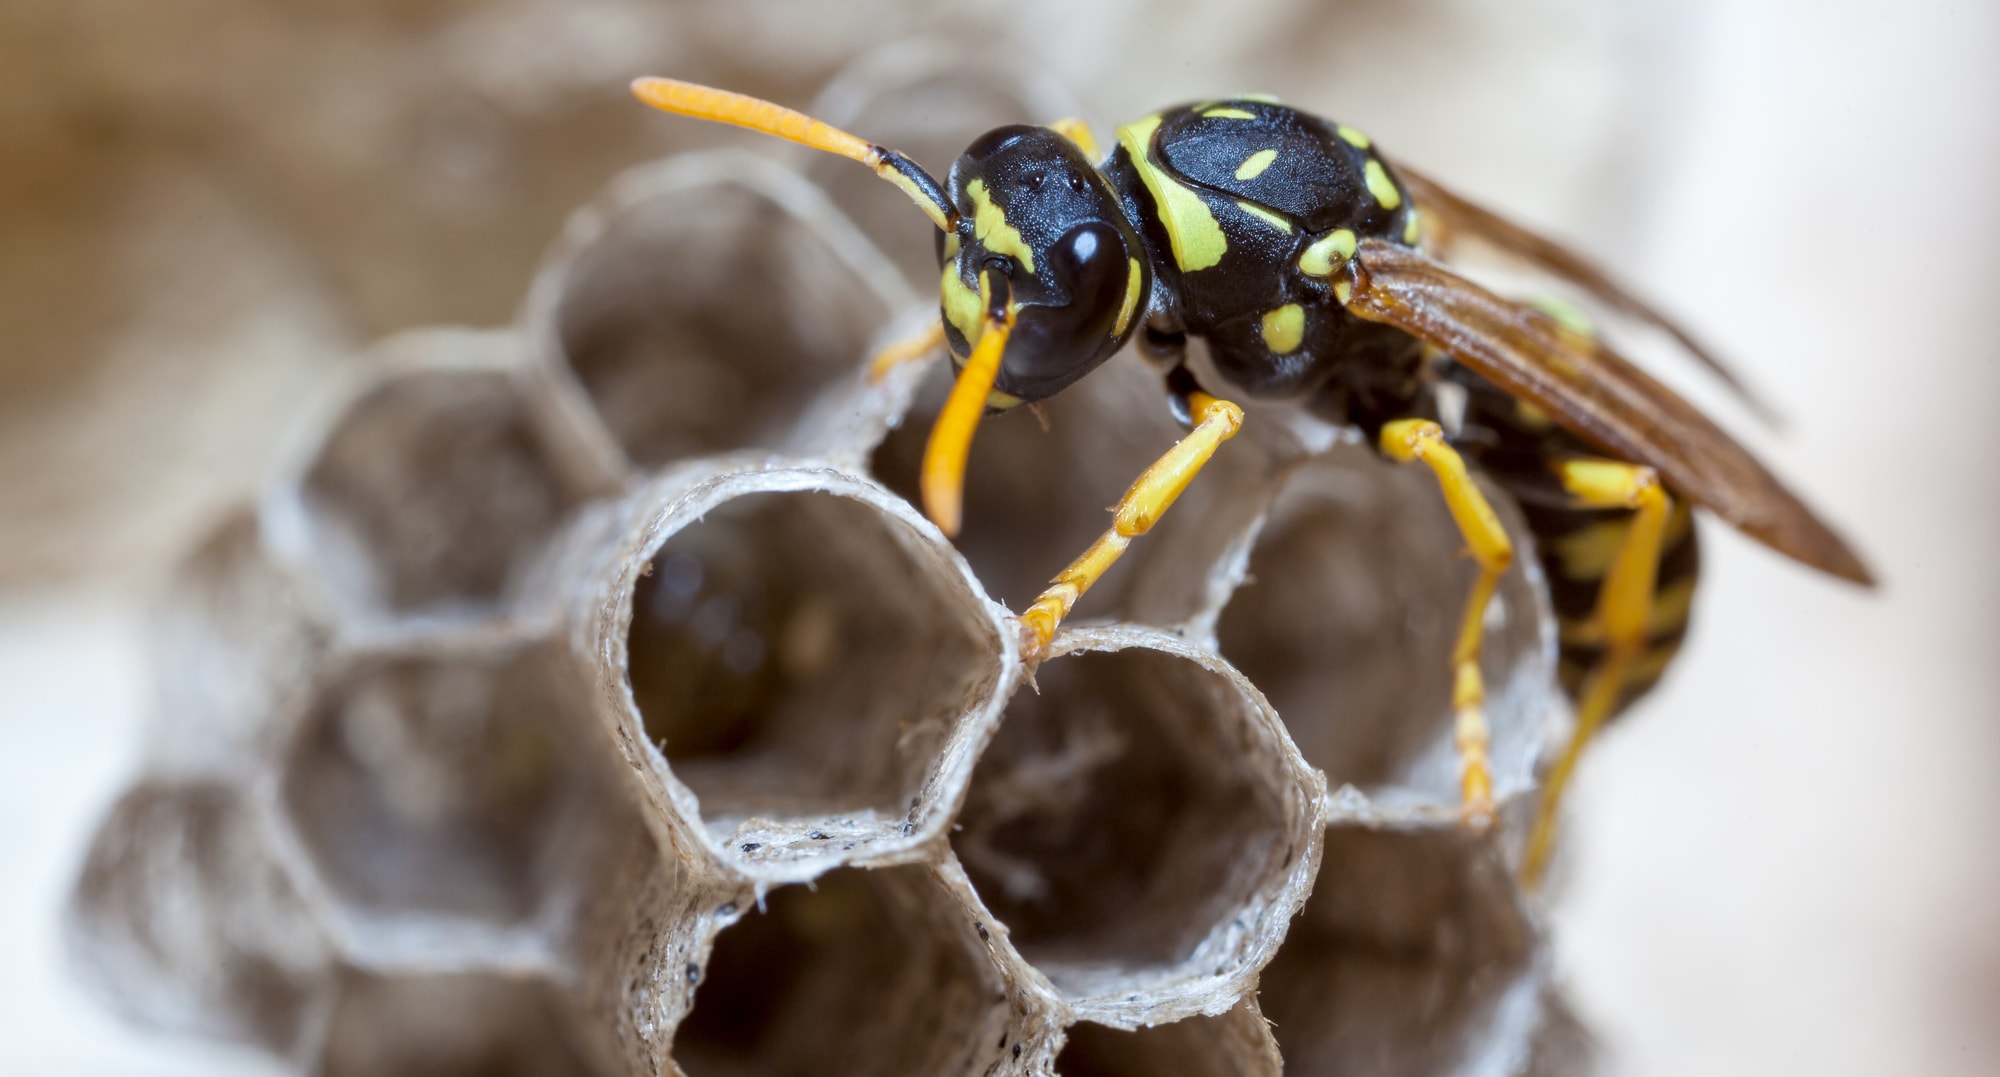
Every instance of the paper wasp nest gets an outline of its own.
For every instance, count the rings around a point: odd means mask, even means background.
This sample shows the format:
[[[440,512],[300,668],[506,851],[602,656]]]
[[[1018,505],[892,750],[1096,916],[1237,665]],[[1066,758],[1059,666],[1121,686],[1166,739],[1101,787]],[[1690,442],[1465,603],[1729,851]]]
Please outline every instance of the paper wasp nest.
[[[627,174],[569,224],[511,329],[410,332],[380,344],[318,414],[259,502],[224,521],[187,563],[161,626],[160,715],[144,775],[106,821],[78,885],[71,922],[78,959],[105,994],[139,1019],[253,1041],[324,1074],[1277,1074],[1455,1074],[1582,1073],[1589,1045],[1547,982],[1548,950],[1510,863],[1555,703],[1549,621],[1532,563],[1503,586],[1486,654],[1503,820],[1486,833],[1458,826],[1445,659],[1471,570],[1432,483],[1266,408],[1083,606],[1031,687],[1008,615],[1107,523],[1103,509],[1178,433],[1145,366],[1125,355],[1049,404],[1046,431],[1025,411],[990,421],[974,447],[963,543],[950,544],[907,501],[943,364],[906,368],[875,387],[858,370],[870,348],[930,313],[931,298],[854,225],[887,190],[846,182],[823,189],[773,156],[733,151],[677,158]],[[934,130],[899,130],[849,84],[829,114],[940,163],[954,151]]]

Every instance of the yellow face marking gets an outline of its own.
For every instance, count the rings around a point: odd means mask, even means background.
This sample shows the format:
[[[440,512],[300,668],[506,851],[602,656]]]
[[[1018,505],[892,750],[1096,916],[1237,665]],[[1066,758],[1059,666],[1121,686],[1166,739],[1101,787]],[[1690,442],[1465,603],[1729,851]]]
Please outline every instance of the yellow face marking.
[[[1115,321],[1113,335],[1122,336],[1130,324],[1137,307],[1142,279],[1141,265],[1136,258],[1129,258],[1128,263],[1128,282],[1120,310]]]
[[[941,305],[947,321],[960,332],[969,346],[976,345],[982,329],[982,305],[979,295],[961,279],[955,261],[943,266],[941,285]]]
[[[1326,277],[1354,256],[1357,249],[1357,241],[1353,232],[1346,229],[1338,229],[1313,242],[1300,257],[1299,264],[1302,272],[1315,277]]]
[[[1372,144],[1369,137],[1354,127],[1344,124],[1337,124],[1335,129],[1337,134],[1342,140],[1359,149],[1368,150]]]
[[[1380,160],[1370,159],[1364,167],[1364,177],[1367,188],[1379,204],[1386,209],[1394,210],[1402,204],[1402,194],[1389,178]]]
[[[968,184],[967,191],[975,206],[975,236],[989,251],[1016,259],[1025,270],[1032,273],[1035,267],[1032,253],[1016,228],[1007,222],[1004,211],[991,198],[983,181],[975,179]]]
[[[1418,211],[1413,206],[1408,215],[1402,238],[1405,244],[1413,246],[1417,243],[1421,235],[1421,224]]]
[[[1300,304],[1286,304],[1265,313],[1261,319],[1261,332],[1263,340],[1273,354],[1285,355],[1297,350],[1303,340],[1304,326],[1304,312]]]
[[[1244,212],[1260,219],[1283,232],[1289,234],[1293,231],[1291,222],[1282,216],[1255,204],[1250,202],[1239,200],[1235,205]]]
[[[1118,128],[1118,136],[1159,210],[1176,264],[1184,272],[1192,272],[1218,265],[1227,249],[1227,240],[1210,208],[1196,193],[1162,171],[1149,154],[1152,138],[1162,119],[1156,114]]]
[[[1235,178],[1240,181],[1248,181],[1260,175],[1275,161],[1277,154],[1276,149],[1264,149],[1253,153],[1243,161],[1235,171]]]
[[[1206,118],[1251,120],[1256,118],[1254,113],[1242,109],[1227,107],[1217,107],[1204,110],[1199,114]]]

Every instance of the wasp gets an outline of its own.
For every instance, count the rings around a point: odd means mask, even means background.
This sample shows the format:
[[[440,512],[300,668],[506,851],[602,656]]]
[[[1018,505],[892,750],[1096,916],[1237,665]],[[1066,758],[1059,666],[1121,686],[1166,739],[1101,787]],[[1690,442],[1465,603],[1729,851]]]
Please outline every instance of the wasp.
[[[1515,550],[1472,472],[1474,465],[1519,503],[1548,578],[1559,623],[1562,682],[1576,709],[1575,731],[1548,776],[1521,870],[1532,882],[1546,864],[1559,800],[1580,755],[1598,729],[1659,679],[1684,635],[1700,561],[1690,508],[1698,506],[1789,558],[1866,587],[1872,576],[1851,548],[1742,446],[1682,398],[1615,352],[1572,312],[1504,299],[1454,271],[1442,258],[1453,238],[1478,238],[1671,335],[1737,390],[1742,386],[1687,334],[1582,258],[1388,159],[1362,131],[1252,95],[1169,108],[1119,127],[1107,155],[1082,120],[1000,127],[975,139],[940,184],[908,157],[768,101],[669,79],[643,78],[632,85],[642,102],[672,113],[738,125],[859,161],[904,191],[936,226],[942,315],[933,330],[878,354],[872,372],[948,347],[957,376],[926,445],[920,488],[926,513],[948,536],[958,532],[966,456],[982,415],[1044,400],[1077,381],[1134,339],[1159,363],[1170,408],[1190,432],[1140,475],[1114,507],[1112,525],[1019,616],[1033,662],[1078,599],[1170,506],[1244,419],[1242,406],[1202,385],[1185,361],[1189,337],[1205,339],[1221,392],[1302,401],[1319,416],[1358,429],[1386,458],[1429,468],[1479,570],[1463,611],[1450,668],[1464,817],[1483,824],[1494,811],[1479,656],[1485,609]]]

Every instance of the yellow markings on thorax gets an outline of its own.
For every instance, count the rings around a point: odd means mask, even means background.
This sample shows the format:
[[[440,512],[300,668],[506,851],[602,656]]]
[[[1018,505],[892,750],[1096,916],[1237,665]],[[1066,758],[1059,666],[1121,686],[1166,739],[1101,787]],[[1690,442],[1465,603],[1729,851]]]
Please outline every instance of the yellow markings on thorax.
[[[1293,229],[1291,222],[1282,216],[1256,204],[1248,201],[1239,200],[1235,203],[1239,209],[1248,214],[1260,219],[1281,231],[1290,234]]]
[[[1230,107],[1214,107],[1204,109],[1199,114],[1206,118],[1251,120],[1256,118],[1255,114],[1243,109]]]
[[[974,179],[967,186],[967,192],[975,207],[974,230],[975,236],[989,251],[1016,259],[1027,272],[1034,273],[1035,265],[1033,255],[1017,228],[1007,222],[1004,210],[993,202],[983,180]]]
[[[1402,239],[1405,245],[1415,246],[1419,240],[1421,235],[1421,223],[1418,211],[1413,205],[1408,213]]]
[[[1338,137],[1349,144],[1359,149],[1366,150],[1370,148],[1372,144],[1368,136],[1354,127],[1344,124],[1337,124],[1335,130]]]
[[[1320,277],[1330,276],[1335,270],[1354,256],[1357,249],[1357,238],[1351,230],[1338,229],[1313,242],[1300,256],[1299,263],[1301,271],[1309,276]]]
[[[1130,324],[1139,302],[1143,276],[1141,264],[1136,258],[1128,258],[1128,280],[1121,306],[1114,325],[1113,333],[1114,337],[1123,335]]]
[[[1402,194],[1388,176],[1384,167],[1380,161],[1370,158],[1364,167],[1364,179],[1368,189],[1378,203],[1386,209],[1394,210],[1402,204]]]
[[[983,308],[979,294],[964,282],[959,275],[956,261],[950,261],[943,268],[941,282],[941,303],[947,321],[961,333],[969,347],[976,344],[983,327]]]
[[[1245,159],[1235,171],[1234,176],[1238,181],[1248,181],[1262,174],[1277,159],[1277,150],[1268,148],[1255,152]]]
[[[1261,319],[1261,332],[1263,340],[1273,354],[1285,355],[1297,350],[1303,340],[1304,326],[1304,310],[1299,304],[1286,304],[1265,313]]]
[[[1161,115],[1155,114],[1118,128],[1118,139],[1130,156],[1139,175],[1158,207],[1176,264],[1184,272],[1192,272],[1218,265],[1227,249],[1227,240],[1212,210],[1195,192],[1161,170],[1150,154],[1151,141],[1161,122]]]
[[[989,394],[987,400],[987,407],[995,410],[1004,411],[1010,410],[1023,404],[1024,400],[1014,395],[997,390],[993,390]]]

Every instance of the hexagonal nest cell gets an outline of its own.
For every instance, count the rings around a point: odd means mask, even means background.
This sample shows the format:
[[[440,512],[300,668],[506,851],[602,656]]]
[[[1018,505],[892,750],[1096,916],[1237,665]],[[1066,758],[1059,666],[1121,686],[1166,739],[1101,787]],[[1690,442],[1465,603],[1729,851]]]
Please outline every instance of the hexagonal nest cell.
[[[830,386],[855,386],[854,366],[871,341],[912,298],[896,272],[815,188],[758,155],[720,151],[645,167],[623,176],[603,203],[581,214],[532,295],[526,321],[555,389],[608,433],[610,467],[650,469],[697,455],[741,448],[826,447],[807,417]]]
[[[476,617],[511,609],[532,562],[584,493],[558,452],[549,445],[517,389],[512,364],[520,350],[510,335],[431,331],[394,338],[363,368],[369,379],[339,413],[301,472],[296,507],[284,497],[266,517],[284,541],[309,546],[312,568],[325,578],[326,593],[352,616],[375,622],[418,617]]]
[[[450,922],[505,928],[533,920],[547,894],[577,867],[578,832],[596,821],[596,731],[551,647],[477,641],[415,653],[361,658],[331,685],[292,753],[284,774],[282,800],[325,884],[361,924],[415,918],[415,926],[445,934]]]
[[[1171,987],[1246,974],[1290,914],[1280,894],[1303,887],[1317,855],[1319,783],[1293,764],[1272,715],[1226,673],[1177,653],[1170,638],[1113,630],[1095,642],[1108,650],[1078,650],[1048,661],[1038,672],[1039,692],[1016,694],[998,735],[980,763],[952,844],[985,905],[1008,930],[1013,945],[1081,1011],[1102,1005],[1116,1018],[1174,1016]],[[1137,994],[1167,1011],[1124,1009]]]
[[[482,973],[386,977],[351,971],[342,977],[318,1072],[329,1077],[598,1077],[613,1073],[601,1050],[552,986],[534,979]]]
[[[948,364],[915,365],[871,386],[861,369],[886,332],[934,316],[930,269],[915,288],[812,184],[767,156],[723,152],[641,167],[576,216],[532,285],[517,330],[406,333],[365,355],[253,508],[240,509],[190,560],[172,596],[159,721],[135,786],[99,832],[72,901],[73,948],[95,985],[144,1020],[254,1041],[317,1073],[749,1074],[1261,1074],[1288,1073],[1586,1073],[1590,1043],[1549,983],[1547,943],[1509,867],[1558,695],[1543,582],[1524,548],[1489,621],[1485,662],[1502,820],[1485,834],[1459,829],[1446,654],[1472,576],[1434,482],[1264,407],[1081,605],[1044,662],[1024,663],[1017,610],[1110,524],[1107,508],[1178,437],[1155,369],[1122,355],[1047,404],[987,420],[975,441],[957,546],[914,508],[916,468]],[[981,109],[1045,111],[1053,99],[987,66],[959,97],[930,90],[953,69],[889,49],[828,94],[829,106],[955,153]],[[858,207],[927,233],[897,194],[848,162],[814,160]],[[912,115],[898,86],[952,114]]]
[[[1475,833],[1451,826],[1372,826],[1339,823],[1329,830],[1320,881],[1282,950],[1263,975],[1259,1003],[1272,1022],[1289,1074],[1418,1074],[1569,1072],[1586,1057],[1563,1006],[1550,995],[1541,940],[1501,847],[1500,832]]]
[[[720,935],[705,967],[688,971],[700,980],[693,1009],[675,1034],[674,1057],[687,1077],[731,1077],[754,1074],[858,1073],[920,1076],[984,1073],[1010,1055],[1010,1014],[1003,982],[929,872],[914,866],[867,872],[846,868],[823,877],[811,887],[784,887]]]
[[[1390,798],[1450,807],[1459,803],[1458,760],[1452,744],[1451,649],[1476,570],[1431,476],[1420,468],[1395,468],[1360,447],[1342,447],[1292,471],[1250,553],[1247,579],[1223,609],[1216,629],[1220,650],[1268,695],[1304,754],[1336,786],[1349,783]],[[1496,796],[1505,796],[1530,786],[1550,718],[1555,640],[1543,584],[1518,513],[1504,496],[1493,498],[1518,554],[1488,610],[1482,654]]]
[[[1252,1004],[1244,1003],[1220,1016],[1196,1016],[1165,1024],[1126,1030],[1083,1021],[1069,1028],[1067,1042],[1055,1061],[1056,1077],[1149,1077],[1168,1073],[1190,1077],[1276,1077],[1283,1067],[1268,1024]]]

